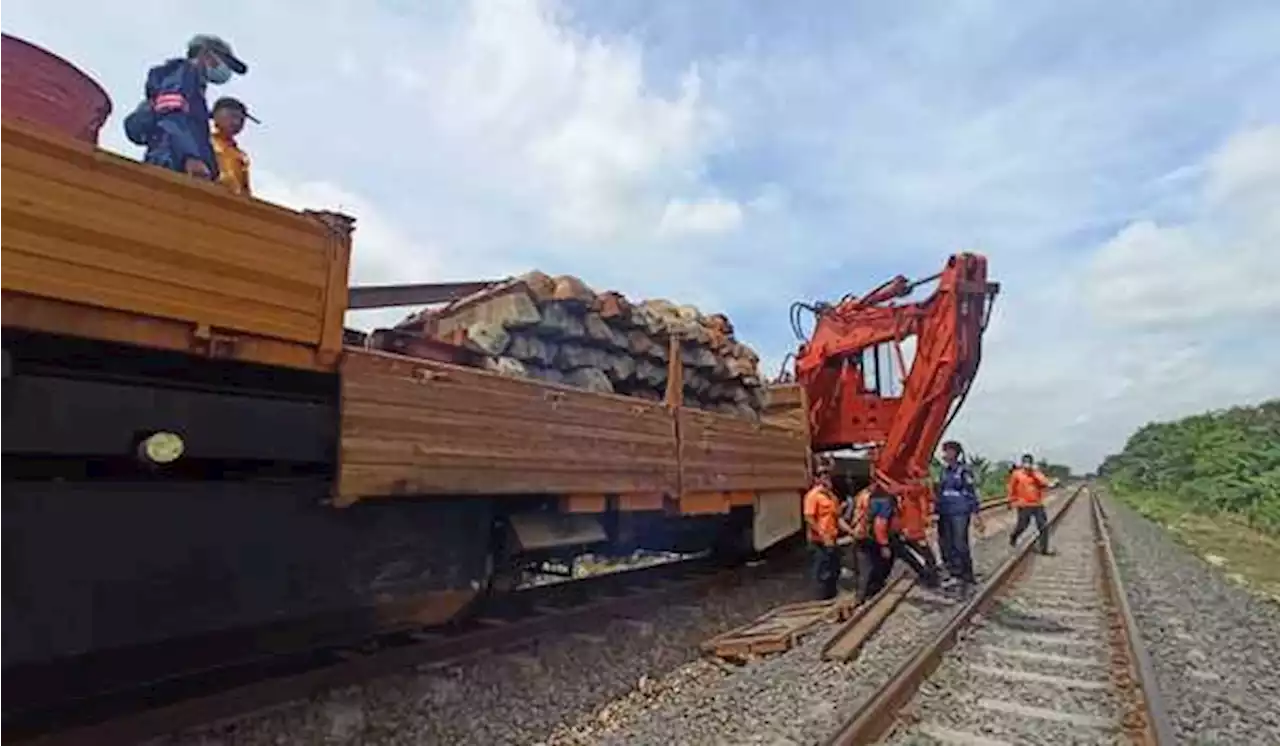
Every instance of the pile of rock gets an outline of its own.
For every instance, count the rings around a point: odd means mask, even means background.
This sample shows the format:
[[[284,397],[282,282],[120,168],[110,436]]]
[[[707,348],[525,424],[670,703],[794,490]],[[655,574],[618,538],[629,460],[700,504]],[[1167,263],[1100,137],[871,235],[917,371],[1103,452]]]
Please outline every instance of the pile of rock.
[[[597,293],[575,276],[554,277],[535,271],[464,298],[441,309],[425,311],[402,322],[397,328],[465,346],[483,354],[485,367],[503,374],[545,380],[605,393],[619,393],[661,402],[665,398],[672,351],[680,357],[684,405],[757,419],[767,399],[761,383],[756,352],[736,340],[732,324],[723,314],[705,316],[692,306],[679,306],[664,300],[633,302],[615,291]]]

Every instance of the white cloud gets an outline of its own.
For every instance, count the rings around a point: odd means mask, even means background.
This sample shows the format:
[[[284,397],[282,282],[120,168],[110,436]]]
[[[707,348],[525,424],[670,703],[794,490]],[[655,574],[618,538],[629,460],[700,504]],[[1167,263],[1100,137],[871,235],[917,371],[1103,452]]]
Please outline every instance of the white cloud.
[[[1104,320],[1124,324],[1156,324],[1173,325],[1235,317],[1276,315],[1280,307],[1280,209],[1280,125],[1238,133],[1208,160],[1202,199],[1195,216],[1183,222],[1165,226],[1146,219],[1126,226],[1094,255],[1086,284],[1091,309]]]
[[[674,199],[668,202],[663,212],[658,229],[660,236],[675,236],[689,234],[716,234],[732,232],[740,226],[743,220],[743,211],[737,202],[718,198],[710,198],[691,202],[679,199]]]
[[[562,11],[553,3],[498,0],[474,2],[440,49],[388,62],[389,79],[402,94],[418,100],[427,129],[467,159],[469,169],[523,198],[538,202],[555,237],[563,241],[619,241],[640,235],[670,195],[697,188],[700,161],[714,144],[719,116],[702,96],[700,74],[692,65],[684,73],[678,90],[667,96],[651,89],[645,77],[643,51],[629,40],[590,37],[563,24]]]
[[[1081,260],[1021,279],[1036,289],[1031,297],[1016,297],[1000,308],[1000,333],[988,335],[988,350],[971,405],[962,419],[962,431],[977,442],[977,450],[1003,451],[1000,444],[1021,441],[1026,447],[1089,469],[1142,424],[1280,395],[1280,349],[1269,341],[1269,330],[1280,327],[1280,253],[1269,249],[1280,245],[1274,206],[1280,203],[1280,128],[1272,126],[1239,131],[1191,170],[1200,175],[1200,193],[1184,220],[1161,225],[1146,219],[1126,225]]]

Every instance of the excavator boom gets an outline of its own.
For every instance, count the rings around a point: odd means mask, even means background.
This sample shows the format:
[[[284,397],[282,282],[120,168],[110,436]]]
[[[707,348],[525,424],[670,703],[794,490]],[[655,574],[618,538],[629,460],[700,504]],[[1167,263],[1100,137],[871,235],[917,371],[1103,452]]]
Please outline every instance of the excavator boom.
[[[806,392],[813,451],[824,452],[853,447],[873,448],[872,481],[881,489],[904,498],[925,491],[931,455],[965,399],[979,367],[982,339],[999,285],[987,279],[987,259],[979,254],[962,253],[950,256],[942,273],[913,282],[899,275],[861,297],[847,296],[835,305],[799,306],[793,310],[793,326],[799,309],[811,310],[816,319],[814,330],[796,354],[795,379]],[[915,302],[906,299],[926,283],[937,283],[930,296]],[[914,337],[915,355],[909,366],[902,345]],[[902,382],[901,392],[893,391],[892,380]]]

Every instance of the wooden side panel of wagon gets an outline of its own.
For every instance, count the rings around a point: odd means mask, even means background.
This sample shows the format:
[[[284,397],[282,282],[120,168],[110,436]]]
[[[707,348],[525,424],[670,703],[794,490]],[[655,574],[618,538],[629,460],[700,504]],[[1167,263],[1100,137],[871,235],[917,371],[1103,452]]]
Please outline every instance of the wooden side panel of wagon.
[[[299,368],[331,369],[340,356],[350,245],[349,233],[308,215],[226,192],[217,186],[106,153],[89,145],[10,121],[3,122],[3,321],[8,326]]]
[[[679,476],[674,417],[664,405],[628,397],[600,394],[548,383],[500,376],[491,372],[373,351],[348,349],[342,364],[342,416],[340,473],[336,491],[340,504],[368,497],[397,495],[676,494]]]
[[[709,508],[753,503],[756,494],[804,490],[809,480],[809,447],[806,433],[802,430],[710,412],[681,408],[677,415],[680,441],[682,512],[708,512],[699,505],[705,502]]]

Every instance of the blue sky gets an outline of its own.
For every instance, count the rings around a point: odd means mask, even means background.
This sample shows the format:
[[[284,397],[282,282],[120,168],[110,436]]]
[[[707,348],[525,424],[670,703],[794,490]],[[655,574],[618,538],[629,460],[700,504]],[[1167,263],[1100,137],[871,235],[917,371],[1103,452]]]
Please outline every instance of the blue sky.
[[[358,216],[355,281],[404,282],[499,276],[536,267],[644,297],[666,297],[730,313],[741,335],[774,367],[794,344],[787,321],[789,303],[864,290],[897,273],[927,276],[956,250],[984,251],[1004,288],[976,389],[953,432],[977,451],[1000,458],[1028,450],[1087,469],[1146,421],[1280,395],[1280,351],[1264,332],[1280,318],[1280,4],[1270,1],[781,3],[638,0],[415,2],[227,2],[201,5],[141,0],[126,14],[100,3],[10,0],[0,21],[5,31],[46,46],[91,72],[125,113],[137,101],[146,67],[180,52],[191,33],[212,31],[230,40],[252,68],[224,90],[245,99],[265,123],[244,135],[261,195],[297,207],[340,207]],[[114,116],[102,144],[133,155]]]

